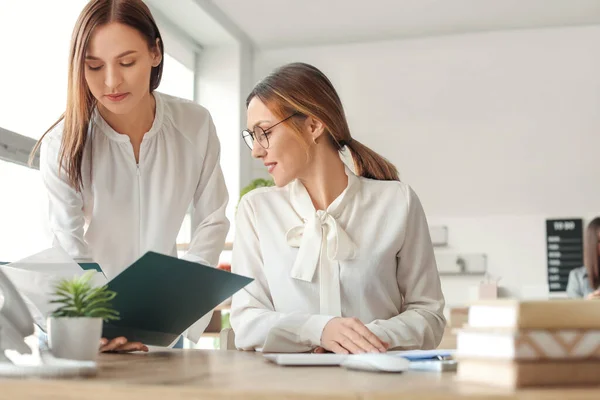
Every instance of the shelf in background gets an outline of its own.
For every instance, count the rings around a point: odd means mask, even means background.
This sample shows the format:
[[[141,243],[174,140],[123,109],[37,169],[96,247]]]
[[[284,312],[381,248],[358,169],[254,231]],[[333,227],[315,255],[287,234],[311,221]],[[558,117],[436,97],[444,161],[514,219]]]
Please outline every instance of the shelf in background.
[[[438,272],[439,276],[466,276],[477,277],[477,276],[481,277],[485,276],[485,272],[462,272],[464,273],[458,272]]]
[[[487,270],[487,258],[485,254],[479,253],[468,253],[449,251],[435,251],[435,257],[437,266],[440,275],[444,274],[465,275],[484,275]]]

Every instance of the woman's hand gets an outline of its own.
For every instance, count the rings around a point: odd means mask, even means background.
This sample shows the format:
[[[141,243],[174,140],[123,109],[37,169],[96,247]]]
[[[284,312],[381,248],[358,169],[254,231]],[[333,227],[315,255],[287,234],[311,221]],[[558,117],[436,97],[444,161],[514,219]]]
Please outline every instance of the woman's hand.
[[[218,263],[217,269],[223,270],[229,272],[231,272],[231,264],[229,263],[220,263],[219,265]]]
[[[389,344],[381,340],[374,334],[357,318],[347,318],[335,317],[326,324],[321,337],[321,346],[326,350],[341,354],[358,354],[370,352],[375,353],[382,353],[387,351]]]
[[[132,352],[139,351],[148,352],[148,347],[140,342],[128,342],[125,337],[120,337],[110,340],[102,337],[100,344],[100,352]]]
[[[585,299],[590,300],[600,299],[600,289],[597,290],[589,294],[585,297]]]

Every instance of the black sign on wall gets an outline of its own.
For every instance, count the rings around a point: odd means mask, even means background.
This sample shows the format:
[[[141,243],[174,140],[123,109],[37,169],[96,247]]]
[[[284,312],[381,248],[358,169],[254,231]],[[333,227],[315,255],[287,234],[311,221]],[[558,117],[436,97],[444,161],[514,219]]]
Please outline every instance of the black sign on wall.
[[[547,260],[548,280],[550,292],[565,292],[570,271],[574,268],[583,266],[583,219],[553,219],[546,220],[547,252]]]

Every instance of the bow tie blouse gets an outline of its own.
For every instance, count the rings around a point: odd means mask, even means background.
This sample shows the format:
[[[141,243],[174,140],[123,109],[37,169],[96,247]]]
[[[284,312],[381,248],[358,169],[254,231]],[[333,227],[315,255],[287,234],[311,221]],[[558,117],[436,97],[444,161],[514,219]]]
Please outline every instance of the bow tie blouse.
[[[304,186],[297,180],[282,188],[273,187],[257,189],[244,196],[238,208],[232,263],[232,272],[250,277],[255,280],[232,297],[231,324],[236,334],[236,346],[241,349],[275,352],[296,352],[309,351],[319,345],[323,328],[333,317],[357,317],[375,334],[394,348],[413,349],[431,349],[439,345],[445,326],[443,312],[444,302],[426,218],[418,197],[408,185],[397,181],[378,181],[359,177],[347,168],[348,186],[326,210],[316,210]]]

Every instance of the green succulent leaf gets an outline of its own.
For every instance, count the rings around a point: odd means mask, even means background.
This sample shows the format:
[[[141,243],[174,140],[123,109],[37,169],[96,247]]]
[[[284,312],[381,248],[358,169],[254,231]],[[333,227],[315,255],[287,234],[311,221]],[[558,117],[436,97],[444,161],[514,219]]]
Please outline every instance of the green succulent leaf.
[[[111,302],[117,294],[116,292],[109,290],[107,286],[93,287],[89,282],[96,271],[88,271],[82,275],[69,279],[63,279],[57,282],[54,287],[53,297],[49,303],[58,305],[51,315],[53,317],[80,317],[101,318],[106,321],[119,319],[119,313],[112,307]]]

